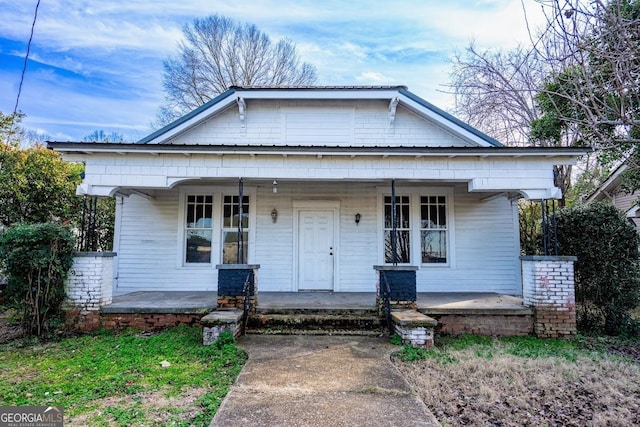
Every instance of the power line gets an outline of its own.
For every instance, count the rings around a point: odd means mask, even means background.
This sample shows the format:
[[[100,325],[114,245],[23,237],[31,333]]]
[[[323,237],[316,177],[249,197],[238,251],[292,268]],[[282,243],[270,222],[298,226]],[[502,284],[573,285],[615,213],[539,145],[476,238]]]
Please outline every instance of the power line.
[[[38,0],[35,8],[33,21],[31,28],[30,36],[28,41],[26,54],[24,60],[23,66],[21,74],[19,86],[15,104],[11,120],[11,124],[10,128],[13,132],[13,127],[15,123],[15,119],[18,109],[19,101],[21,93],[26,71],[28,59],[33,38],[34,30],[37,18],[38,11],[40,3],[40,0]]]

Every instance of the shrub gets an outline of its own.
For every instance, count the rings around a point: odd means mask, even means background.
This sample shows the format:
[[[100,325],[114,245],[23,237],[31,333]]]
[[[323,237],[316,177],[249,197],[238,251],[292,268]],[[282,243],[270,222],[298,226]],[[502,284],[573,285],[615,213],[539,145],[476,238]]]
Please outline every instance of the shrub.
[[[561,211],[558,218],[557,235],[560,253],[564,255],[574,255],[578,257],[575,267],[578,329],[584,332],[603,332],[609,335],[614,335],[624,332],[625,326],[630,324],[628,312],[640,303],[640,285],[638,264],[640,239],[635,229],[618,209],[606,203],[596,203],[588,206],[576,206]]]
[[[19,318],[28,333],[40,335],[60,316],[65,296],[64,282],[73,263],[75,239],[70,229],[56,224],[46,223],[42,224],[17,224],[0,233],[0,267],[8,277],[8,285],[6,291],[6,302],[17,310]]]
[[[83,165],[65,162],[58,153],[41,146],[35,146],[23,150],[0,143],[0,224],[7,226],[19,223],[34,223],[57,222],[63,223],[74,219],[80,211],[81,199],[75,195],[76,187],[81,181],[80,174]]]

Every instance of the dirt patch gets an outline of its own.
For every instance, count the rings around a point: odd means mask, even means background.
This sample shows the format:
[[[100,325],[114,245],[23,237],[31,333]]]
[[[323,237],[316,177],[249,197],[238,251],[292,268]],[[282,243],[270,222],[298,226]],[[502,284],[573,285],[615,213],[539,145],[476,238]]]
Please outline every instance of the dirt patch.
[[[597,358],[581,357],[575,362],[553,357],[543,358],[524,358],[508,355],[479,355],[472,349],[453,352],[456,361],[449,363],[431,359],[414,362],[395,362],[398,367],[424,402],[443,425],[476,425],[499,426],[541,425],[558,426],[611,425],[640,425],[640,364],[629,361],[623,361],[613,357]]]
[[[106,408],[134,408],[147,415],[148,421],[142,424],[163,425],[171,418],[184,419],[191,419],[202,410],[201,406],[195,402],[209,390],[205,388],[191,388],[186,390],[178,396],[167,397],[165,392],[161,391],[149,392],[117,397],[109,397],[97,400],[91,402],[91,406],[97,409],[77,416],[65,416],[65,425],[83,426],[92,425],[96,417],[103,417]],[[116,424],[116,420],[106,414],[106,422]]]

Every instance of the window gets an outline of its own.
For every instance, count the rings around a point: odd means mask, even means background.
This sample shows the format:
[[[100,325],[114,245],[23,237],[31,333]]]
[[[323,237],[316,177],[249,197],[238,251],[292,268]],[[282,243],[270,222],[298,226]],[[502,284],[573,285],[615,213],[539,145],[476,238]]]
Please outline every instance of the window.
[[[242,203],[242,216],[240,212],[239,196],[231,196],[225,195],[223,198],[223,213],[222,236],[222,260],[223,264],[246,264],[248,257],[249,213],[249,196],[243,196]],[[238,226],[241,219],[243,231],[239,239],[238,230]]]
[[[211,257],[212,225],[213,201],[213,196],[209,195],[188,195],[186,199],[186,213],[185,224],[186,254],[185,263],[211,263]]]
[[[446,196],[422,196],[420,209],[421,213],[421,221],[420,234],[422,263],[447,263],[447,233]]]
[[[392,197],[387,194],[387,188],[379,190],[379,200],[382,216],[380,224],[382,231],[380,238],[380,242],[384,264],[391,264],[395,262],[399,264],[410,264],[433,268],[444,267],[455,267],[456,263],[454,249],[455,243],[454,208],[453,202],[454,198],[453,188],[439,187],[418,188],[409,186],[398,189],[395,201],[396,209],[396,243],[392,246]]]
[[[396,196],[396,230],[395,259],[396,263],[410,263],[410,237],[411,233],[410,222],[410,196]],[[394,259],[392,237],[392,231],[393,227],[392,220],[393,216],[392,211],[392,196],[384,196],[384,255],[385,263],[393,263]]]

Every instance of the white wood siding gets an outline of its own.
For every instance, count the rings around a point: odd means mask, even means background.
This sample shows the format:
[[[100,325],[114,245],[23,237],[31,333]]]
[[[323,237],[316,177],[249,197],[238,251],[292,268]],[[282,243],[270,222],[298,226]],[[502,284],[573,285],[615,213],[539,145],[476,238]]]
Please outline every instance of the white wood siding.
[[[418,292],[485,292],[490,291],[514,295],[521,295],[519,252],[519,236],[517,218],[517,206],[505,197],[499,197],[486,202],[481,201],[482,196],[466,192],[464,187],[458,186],[454,192],[455,202],[455,239],[456,265],[452,268],[422,268],[417,271]]]
[[[397,109],[394,126],[390,132],[389,125],[388,102],[376,100],[371,101],[336,101],[332,102],[300,101],[247,100],[246,127],[242,128],[238,109],[235,105],[186,133],[170,141],[171,144],[199,144],[266,145],[310,145],[349,146],[413,146],[454,147],[471,145],[437,125],[415,114],[400,105]]]
[[[198,266],[183,268],[177,267],[178,249],[181,245],[178,239],[178,209],[179,191],[173,190],[158,193],[154,199],[146,199],[135,195],[123,199],[122,216],[120,223],[120,240],[117,253],[118,265],[117,283],[114,293],[120,294],[142,290],[217,290],[217,278],[213,267]]]
[[[379,221],[377,184],[359,183],[342,183],[284,182],[280,181],[277,195],[273,193],[270,185],[258,187],[255,199],[255,238],[250,242],[252,258],[248,262],[262,265],[257,278],[259,291],[289,291],[293,289],[294,261],[294,201],[331,200],[340,202],[338,243],[335,250],[336,264],[336,291],[375,291],[377,276],[372,267],[380,262],[382,248],[378,245]],[[458,184],[454,190],[455,232],[455,264],[450,267],[422,266],[417,273],[418,291],[491,291],[520,295],[518,227],[513,204],[503,196],[482,203],[480,196],[468,193],[465,186]],[[136,196],[125,198],[121,210],[118,252],[119,267],[116,294],[145,290],[215,290],[217,286],[216,260],[210,265],[181,267],[177,261],[183,256],[179,251],[179,188],[157,192],[155,199],[146,199]],[[277,223],[272,223],[271,212],[275,208],[278,212]],[[361,213],[360,225],[355,224],[355,213]],[[424,187],[424,192],[428,195],[428,187]]]
[[[167,188],[189,179],[228,178],[243,177],[247,179],[288,179],[295,180],[314,179],[322,181],[333,180],[366,180],[395,178],[399,180],[467,181],[469,190],[476,192],[529,191],[540,191],[539,197],[551,197],[550,193],[553,188],[553,164],[559,161],[554,158],[531,159],[526,157],[513,159],[508,157],[492,158],[455,157],[375,156],[288,156],[266,155],[244,156],[231,154],[222,156],[202,154],[185,155],[173,154],[152,155],[131,153],[124,155],[96,154],[86,158],[86,176],[81,186],[88,194],[111,195],[120,187],[140,188]]]
[[[616,192],[613,193],[613,198],[612,202],[617,208],[626,213],[632,207],[637,203],[639,195],[635,192],[631,193],[625,191],[620,188],[618,188]]]

